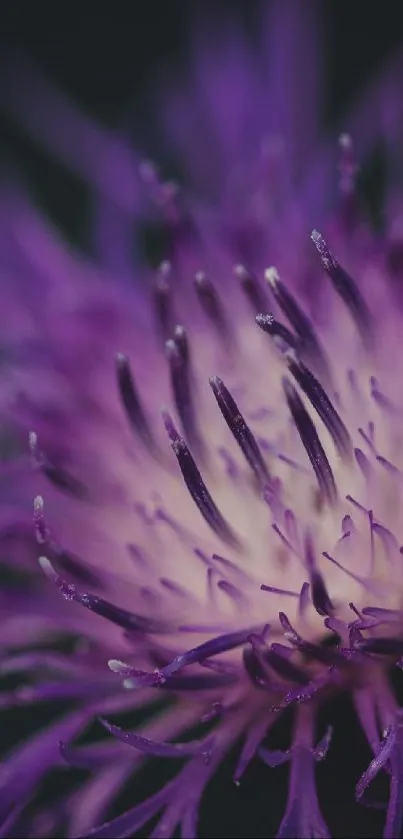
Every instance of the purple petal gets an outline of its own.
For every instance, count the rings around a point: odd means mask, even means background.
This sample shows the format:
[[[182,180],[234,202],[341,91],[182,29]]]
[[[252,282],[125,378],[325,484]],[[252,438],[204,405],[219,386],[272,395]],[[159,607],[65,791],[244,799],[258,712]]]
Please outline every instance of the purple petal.
[[[53,765],[57,765],[60,761],[60,755],[58,745],[60,740],[69,739],[77,734],[91,716],[91,707],[87,707],[56,722],[23,745],[3,761],[3,767],[0,779],[0,825],[8,818],[13,810],[15,819],[40,781]]]
[[[137,805],[133,808],[125,813],[99,827],[95,828],[79,839],[124,839],[139,829],[155,815],[164,805],[169,798],[169,791],[174,788],[174,781],[173,781],[141,804]]]
[[[389,760],[395,747],[397,734],[395,726],[392,726],[386,734],[383,741],[380,746],[378,751],[366,770],[361,777],[356,786],[356,796],[359,801],[366,789]]]
[[[133,732],[128,732],[102,718],[101,722],[107,730],[112,735],[122,742],[127,744],[149,756],[173,758],[180,758],[191,755],[200,754],[207,755],[213,746],[214,742],[213,738],[209,738],[204,741],[192,741],[185,743],[176,744],[166,743],[159,743],[148,738],[137,734]]]

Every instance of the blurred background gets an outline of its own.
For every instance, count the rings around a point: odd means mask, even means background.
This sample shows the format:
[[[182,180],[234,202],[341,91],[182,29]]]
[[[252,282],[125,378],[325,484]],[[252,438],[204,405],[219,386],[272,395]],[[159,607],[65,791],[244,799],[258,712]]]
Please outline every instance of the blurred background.
[[[117,130],[134,128],[137,142],[141,139],[144,155],[158,154],[159,163],[165,162],[163,138],[155,133],[153,118],[156,108],[155,94],[159,83],[173,77],[176,82],[186,81],[192,56],[192,37],[198,20],[206,21],[213,39],[215,29],[229,27],[235,19],[251,38],[258,30],[261,9],[268,6],[272,0],[152,0],[145,2],[115,2],[113,6],[91,3],[71,4],[16,0],[0,4],[0,57],[16,49],[23,51],[90,116],[103,125]],[[323,21],[323,78],[325,94],[323,105],[324,125],[328,127],[339,118],[360,90],[403,42],[403,20],[400,3],[393,0],[372,4],[359,0],[304,0],[307,4],[317,6]],[[87,230],[88,196],[80,179],[48,157],[9,120],[0,110],[0,160],[15,163],[28,180],[34,194],[73,240],[84,244]],[[374,170],[372,183],[376,191],[381,173]],[[293,0],[283,0],[291,9]]]
[[[159,153],[164,160],[163,138],[156,138],[153,126],[154,93],[157,79],[173,73],[185,80],[189,66],[192,27],[202,12],[210,27],[227,26],[235,19],[251,38],[258,25],[260,0],[136,0],[109,3],[13,2],[3,1],[0,8],[0,59],[11,50],[23,50],[91,117],[104,126],[118,130],[136,124],[144,141],[144,155],[148,138],[154,150],[160,142]],[[324,123],[330,127],[357,93],[398,47],[403,47],[403,19],[401,2],[368,3],[363,0],[324,0],[320,5],[323,18]],[[201,835],[205,837],[268,837],[274,834],[284,809],[287,768],[268,770],[255,761],[238,789],[231,781],[231,768],[223,767],[213,781],[201,814]],[[16,169],[28,184],[33,195],[73,242],[86,247],[88,230],[89,193],[83,181],[38,149],[0,108],[0,166]],[[326,715],[336,720],[336,733],[330,753],[319,774],[319,788],[324,813],[334,836],[380,837],[383,818],[381,811],[355,806],[354,784],[371,757],[348,702],[342,699]],[[13,724],[25,731],[45,721],[48,709],[33,710],[28,719],[16,716],[5,739],[16,740]],[[382,163],[374,158],[368,200],[375,203],[381,199]],[[133,801],[130,788],[116,804],[116,813]],[[278,733],[278,746],[287,746],[287,724],[287,719]],[[385,789],[381,782],[374,796],[382,798]],[[57,790],[49,786],[43,793],[53,797]],[[7,98],[7,91],[2,91],[1,100]]]

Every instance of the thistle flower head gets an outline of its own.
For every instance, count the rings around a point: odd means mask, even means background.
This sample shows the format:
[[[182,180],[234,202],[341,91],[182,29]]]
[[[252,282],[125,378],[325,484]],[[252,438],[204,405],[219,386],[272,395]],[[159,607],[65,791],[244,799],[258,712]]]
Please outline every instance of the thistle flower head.
[[[224,184],[216,207],[196,192],[197,179],[214,166],[206,147],[192,132],[193,106],[183,95],[172,98],[169,125],[194,179],[194,195],[164,181],[150,162],[139,164],[124,143],[96,130],[37,75],[12,72],[11,108],[24,127],[90,179],[98,194],[102,231],[96,260],[72,252],[16,186],[3,190],[1,247],[7,283],[17,282],[17,304],[6,309],[2,328],[9,347],[3,400],[5,420],[12,426],[21,453],[10,468],[10,485],[18,489],[19,521],[16,531],[8,508],[4,515],[3,544],[18,536],[20,568],[35,582],[32,591],[14,585],[4,596],[4,673],[26,673],[31,682],[2,696],[4,708],[45,700],[69,700],[74,709],[12,753],[0,777],[0,814],[5,830],[28,829],[29,835],[48,836],[70,810],[70,835],[104,837],[133,835],[157,817],[152,836],[196,837],[199,806],[207,784],[234,743],[241,743],[234,778],[238,783],[256,756],[271,768],[290,761],[288,802],[278,837],[329,836],[315,788],[315,763],[325,758],[332,732],[318,736],[317,712],[333,696],[348,690],[374,757],[356,788],[358,800],[381,769],[389,774],[390,792],[384,836],[401,835],[403,746],[401,714],[389,680],[390,667],[400,666],[403,658],[401,508],[403,487],[401,424],[403,392],[397,372],[401,318],[392,281],[399,264],[398,210],[393,212],[393,237],[378,239],[359,215],[356,187],[357,162],[350,134],[344,133],[336,144],[340,179],[333,212],[319,172],[334,177],[326,152],[294,193],[286,177],[282,148],[259,111],[258,80],[250,58],[228,46],[217,91],[208,78],[216,58],[206,61],[205,91],[226,159]],[[149,759],[181,758],[180,770],[161,789],[99,828],[118,789]],[[27,825],[23,810],[43,776],[60,760],[90,771],[90,779]],[[129,263],[124,244],[128,226],[146,212],[159,219],[167,235],[167,258],[156,270]],[[293,709],[291,747],[283,752],[269,748],[267,738],[287,708]],[[78,746],[74,741],[96,716],[110,736],[96,743]],[[240,125],[252,109],[253,141],[241,154]],[[144,711],[140,727],[125,728],[114,722],[122,712]],[[80,639],[72,654],[64,654],[54,643],[55,633]],[[292,134],[288,104],[278,123],[287,144]],[[311,216],[320,212],[321,232],[309,228]],[[299,169],[307,148],[293,150]],[[232,86],[243,105],[226,97]],[[25,513],[34,498],[33,525]]]

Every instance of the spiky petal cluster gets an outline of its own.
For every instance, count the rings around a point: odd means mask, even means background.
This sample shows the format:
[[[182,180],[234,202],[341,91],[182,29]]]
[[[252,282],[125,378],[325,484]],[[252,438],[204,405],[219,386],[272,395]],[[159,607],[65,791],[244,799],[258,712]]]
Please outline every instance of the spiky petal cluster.
[[[15,565],[15,545],[28,588],[11,580],[3,591],[3,675],[25,674],[29,682],[1,696],[3,709],[46,700],[69,700],[70,713],[18,748],[5,764],[0,781],[0,814],[4,835],[51,835],[68,814],[70,835],[130,836],[158,817],[152,836],[195,838],[200,799],[215,770],[238,739],[242,742],[234,779],[238,782],[255,755],[271,767],[290,761],[289,797],[278,836],[328,836],[315,789],[315,762],[325,758],[332,732],[317,738],[317,709],[335,693],[348,689],[375,757],[356,787],[359,800],[377,773],[385,768],[391,784],[384,836],[399,837],[402,821],[403,744],[401,715],[388,680],[390,666],[400,665],[403,654],[401,587],[403,579],[400,513],[402,494],[401,420],[403,389],[396,375],[401,319],[390,289],[391,246],[375,241],[357,215],[354,156],[348,135],[340,141],[341,206],[326,224],[333,250],[315,229],[310,238],[297,204],[277,182],[280,218],[270,203],[281,161],[259,157],[258,176],[251,171],[225,194],[219,214],[189,199],[183,207],[175,187],[162,183],[149,163],[139,169],[148,201],[155,202],[169,234],[170,255],[143,291],[130,285],[125,271],[109,282],[123,241],[107,234],[107,260],[89,262],[67,248],[17,189],[7,189],[2,204],[2,255],[6,281],[22,285],[27,306],[9,304],[2,325],[8,353],[4,363],[4,413],[20,454],[9,468],[9,506],[3,511],[3,551]],[[143,205],[141,199],[127,203],[126,177],[134,163],[127,150],[80,119],[54,91],[21,73],[12,73],[14,114],[38,137],[66,153],[66,128],[74,126],[73,161],[78,169],[84,160],[78,137],[89,139],[94,158],[89,173],[106,202],[119,202],[121,225]],[[120,786],[150,758],[182,759],[181,769],[166,785],[131,810],[97,828]],[[61,759],[92,774],[74,795],[64,791],[54,807],[25,818],[23,808],[48,770]],[[289,706],[294,709],[292,747],[286,752],[269,750],[266,737]],[[249,80],[249,65],[229,50],[221,79]],[[109,737],[94,743],[73,745],[90,721],[99,715]],[[143,723],[132,731],[112,722],[118,714],[143,710]],[[119,149],[110,177],[95,166],[95,154]],[[311,203],[309,187],[298,194],[308,213],[326,202],[318,185]],[[71,655],[55,644],[55,632],[79,640]],[[24,508],[35,497],[33,539]],[[199,175],[206,149],[192,143]],[[27,105],[27,89],[34,84],[35,116]],[[51,112],[59,117],[51,133],[45,116]],[[247,210],[234,199],[248,194]],[[204,734],[191,734],[202,722]],[[278,268],[268,267],[275,253]],[[264,128],[256,117],[257,136]]]

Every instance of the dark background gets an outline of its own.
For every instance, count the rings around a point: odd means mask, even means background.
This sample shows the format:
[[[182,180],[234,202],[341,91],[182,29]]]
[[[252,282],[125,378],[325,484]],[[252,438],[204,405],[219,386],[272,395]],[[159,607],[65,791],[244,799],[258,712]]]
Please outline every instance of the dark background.
[[[81,3],[15,1],[3,3],[0,8],[0,55],[16,46],[27,51],[53,79],[95,118],[110,127],[122,127],[122,117],[130,110],[137,125],[148,125],[153,110],[152,85],[158,75],[174,68],[186,77],[190,48],[188,34],[192,21],[201,10],[212,28],[235,17],[250,34],[257,25],[259,8],[272,0],[118,0],[111,5],[88,0]],[[362,0],[300,0],[305,3],[315,2],[320,8],[323,20],[323,47],[326,96],[324,114],[326,123],[332,123],[374,72],[403,40],[403,13],[399,0],[387,0],[381,3],[369,3]],[[0,114],[0,158],[19,163],[39,199],[73,239],[84,244],[88,207],[88,197],[80,180],[52,162]],[[161,139],[157,138],[159,160],[163,155]]]
[[[109,126],[117,126],[129,104],[143,118],[147,117],[149,106],[148,92],[155,74],[163,68],[177,66],[186,74],[188,28],[194,14],[202,6],[214,26],[219,19],[238,15],[246,29],[254,30],[259,0],[187,0],[133,0],[126,2],[39,3],[23,1],[2,4],[0,14],[0,50],[18,45],[28,51],[54,79],[97,119]],[[365,81],[398,45],[403,45],[403,10],[400,2],[368,3],[364,0],[331,2],[323,1],[324,46],[327,95],[325,117],[330,123]],[[238,789],[233,786],[229,766],[223,767],[216,776],[202,812],[201,830],[202,836],[269,837],[275,833],[285,804],[286,769],[267,770],[255,761]],[[382,812],[355,806],[353,786],[371,757],[347,700],[342,699],[329,713],[336,723],[334,742],[319,774],[319,787],[324,814],[334,836],[381,836]],[[83,242],[86,208],[85,192],[78,180],[53,166],[50,175],[46,159],[3,117],[0,134],[0,154],[3,160],[16,162],[40,200],[74,240]],[[287,724],[286,720],[283,729],[278,733],[279,743],[287,747]],[[46,709],[31,717],[30,724],[33,728],[37,719],[44,723],[47,713]],[[130,806],[133,797],[130,790],[117,807]],[[381,783],[378,794],[385,792]]]

